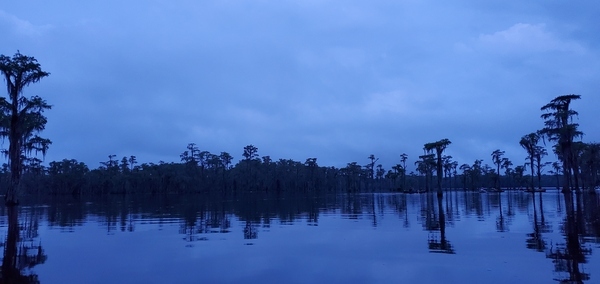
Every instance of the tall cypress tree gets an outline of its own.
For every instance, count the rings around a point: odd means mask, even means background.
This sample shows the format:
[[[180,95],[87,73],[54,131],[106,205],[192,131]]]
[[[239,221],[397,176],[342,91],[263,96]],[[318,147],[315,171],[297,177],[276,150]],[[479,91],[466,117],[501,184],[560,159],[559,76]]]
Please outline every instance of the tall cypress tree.
[[[3,76],[7,86],[8,96],[0,98],[0,136],[9,139],[9,150],[4,152],[8,157],[11,180],[6,192],[5,199],[7,205],[14,205],[18,203],[17,198],[23,166],[23,158],[33,151],[45,154],[51,141],[36,135],[44,129],[47,121],[42,112],[52,107],[38,96],[26,97],[22,94],[24,87],[36,82],[50,74],[42,70],[40,65],[35,58],[23,55],[19,51],[11,57],[0,55],[0,72]]]

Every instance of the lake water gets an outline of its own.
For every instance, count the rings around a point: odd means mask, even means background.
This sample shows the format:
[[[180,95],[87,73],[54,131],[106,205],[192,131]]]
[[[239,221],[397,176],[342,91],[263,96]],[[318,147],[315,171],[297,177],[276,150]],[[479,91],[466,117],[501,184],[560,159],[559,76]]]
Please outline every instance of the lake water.
[[[51,198],[25,201],[14,211],[3,206],[0,212],[0,232],[4,237],[2,271],[3,283],[235,283],[556,283],[562,280],[570,280],[562,283],[600,283],[600,208],[597,196],[587,196],[571,211],[566,207],[563,195],[553,190],[542,194],[515,192],[493,193],[446,193],[442,201],[432,194],[380,194],[326,195],[316,198],[301,196],[260,196],[210,197],[199,195],[169,196],[109,196],[97,199]]]

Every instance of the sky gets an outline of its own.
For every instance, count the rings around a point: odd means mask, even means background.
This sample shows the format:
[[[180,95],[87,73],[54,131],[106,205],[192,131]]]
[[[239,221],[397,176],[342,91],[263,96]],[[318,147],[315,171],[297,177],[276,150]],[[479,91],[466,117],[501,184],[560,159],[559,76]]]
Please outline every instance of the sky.
[[[110,156],[136,156],[139,162],[178,162],[188,143],[196,143],[199,149],[215,153],[226,152],[240,160],[245,145],[257,146],[259,156],[302,161],[316,156],[318,165],[342,167],[352,161],[366,166],[372,153],[387,170],[399,162],[401,153],[407,153],[410,166],[423,154],[423,144],[448,138],[452,143],[445,152],[460,164],[472,164],[477,158],[492,166],[491,153],[498,148],[517,166],[525,163],[526,152],[519,145],[520,138],[543,127],[540,108],[558,95],[577,94],[583,98],[573,103],[585,142],[599,142],[600,70],[600,3],[596,1],[528,1],[505,0],[437,1],[273,0],[199,1],[193,0],[66,1],[27,0],[23,1],[0,1],[0,54],[11,56],[17,52],[35,57],[49,76],[25,89],[24,96],[39,95],[54,107],[46,113],[49,122],[41,135],[53,141],[44,162],[75,159],[95,169]]]

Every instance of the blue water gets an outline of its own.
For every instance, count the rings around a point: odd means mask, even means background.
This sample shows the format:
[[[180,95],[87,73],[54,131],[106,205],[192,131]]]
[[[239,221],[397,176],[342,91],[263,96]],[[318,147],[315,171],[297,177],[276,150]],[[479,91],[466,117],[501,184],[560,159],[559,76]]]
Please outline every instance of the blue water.
[[[446,193],[442,203],[445,227],[441,225],[437,196],[424,194],[368,194],[313,197],[211,198],[196,195],[182,196],[113,197],[100,200],[33,200],[18,208],[20,231],[19,247],[30,247],[28,255],[41,252],[46,258],[38,263],[17,265],[22,275],[36,275],[40,283],[375,283],[553,283],[559,280],[580,278],[582,283],[600,283],[598,200],[594,195],[582,201],[576,223],[576,242],[568,240],[565,223],[567,214],[562,195],[556,192],[543,192],[541,205],[538,194],[516,192],[492,193],[456,193]],[[7,208],[3,208],[0,227],[0,235],[8,234]],[[575,255],[576,263],[569,261],[569,254]]]

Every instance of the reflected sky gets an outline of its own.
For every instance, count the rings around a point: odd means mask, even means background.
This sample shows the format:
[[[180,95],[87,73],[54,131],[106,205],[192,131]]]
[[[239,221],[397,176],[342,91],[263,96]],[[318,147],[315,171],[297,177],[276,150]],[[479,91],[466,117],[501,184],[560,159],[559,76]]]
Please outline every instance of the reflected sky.
[[[127,199],[77,202],[37,201],[21,208],[19,220],[37,219],[37,234],[33,241],[40,243],[48,257],[46,262],[31,268],[42,283],[238,283],[548,283],[558,283],[553,279],[563,279],[564,272],[557,271],[548,254],[566,241],[564,230],[565,213],[557,210],[557,203],[564,201],[554,192],[544,193],[542,205],[528,193],[457,193],[447,194],[440,204],[436,197],[423,194],[365,194],[350,196],[327,196],[315,199],[300,198],[276,201],[268,198],[249,200],[217,200],[198,197],[159,201],[170,206],[157,206],[154,200],[143,201]],[[590,274],[589,284],[600,279],[600,260],[597,256],[598,238],[592,227],[585,226],[589,210],[597,212],[597,199],[594,204],[584,203],[581,219],[585,236],[580,245],[591,250],[580,269]],[[454,254],[433,253],[428,241],[441,238],[440,205],[444,215],[445,239],[451,244]],[[544,241],[547,247],[539,251],[528,247],[532,234]],[[78,217],[62,221],[70,226],[57,225],[56,213]],[[5,213],[0,229],[4,235],[7,231]],[[498,222],[501,212],[504,219],[504,229],[499,230]],[[251,210],[240,206],[254,202]],[[287,205],[296,206],[295,213],[291,213]]]

